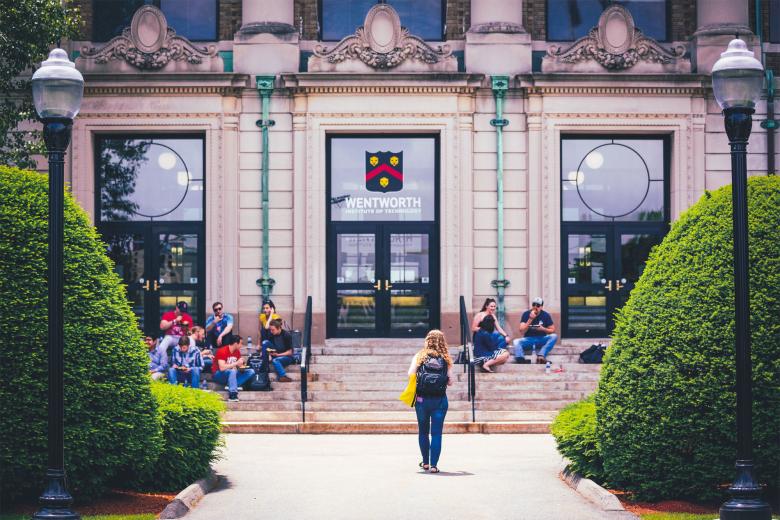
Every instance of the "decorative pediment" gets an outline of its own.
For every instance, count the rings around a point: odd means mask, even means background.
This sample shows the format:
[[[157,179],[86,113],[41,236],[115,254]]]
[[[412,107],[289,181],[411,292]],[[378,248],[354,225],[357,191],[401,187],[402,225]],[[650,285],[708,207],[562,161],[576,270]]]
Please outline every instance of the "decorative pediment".
[[[572,72],[595,73],[607,71],[612,72],[651,73],[685,73],[691,71],[690,60],[683,57],[686,50],[682,44],[668,49],[663,48],[657,41],[644,35],[635,25],[632,15],[627,9],[619,5],[612,5],[603,11],[599,19],[598,25],[591,30],[588,35],[578,40],[571,46],[565,49],[560,46],[551,46],[542,62],[542,72]]]
[[[113,72],[132,71],[138,69],[145,71],[200,71],[223,72],[223,64],[214,45],[197,48],[187,38],[177,35],[174,29],[169,27],[166,18],[160,9],[151,5],[144,5],[135,12],[130,27],[125,28],[120,36],[113,38],[103,48],[83,47],[77,63],[78,68],[87,72]]]
[[[344,38],[332,49],[319,45],[315,47],[313,56],[309,57],[308,68],[309,72],[363,72],[393,69],[401,71],[419,71],[423,72],[440,71],[457,72],[457,61],[448,46],[431,47],[421,38],[409,34],[408,30],[401,26],[399,15],[390,4],[378,4],[369,9],[363,26],[358,28],[354,34]]]

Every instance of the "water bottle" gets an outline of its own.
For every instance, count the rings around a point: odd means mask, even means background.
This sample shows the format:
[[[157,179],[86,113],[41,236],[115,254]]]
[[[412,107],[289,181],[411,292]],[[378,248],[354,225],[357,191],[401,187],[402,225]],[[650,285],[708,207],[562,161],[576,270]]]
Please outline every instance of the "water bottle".
[[[536,364],[538,358],[536,350],[536,346],[534,345],[532,348],[531,358],[531,362],[532,364]]]
[[[251,356],[252,352],[253,345],[251,336],[250,338],[249,336],[247,339],[247,352],[248,356]]]
[[[545,367],[545,374],[550,374],[551,372],[551,362],[549,361],[547,361]]]

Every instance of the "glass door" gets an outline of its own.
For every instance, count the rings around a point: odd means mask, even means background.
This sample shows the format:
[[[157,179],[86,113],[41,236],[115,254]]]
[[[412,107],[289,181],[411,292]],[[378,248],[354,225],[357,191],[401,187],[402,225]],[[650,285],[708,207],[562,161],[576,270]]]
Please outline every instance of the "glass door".
[[[614,241],[616,250],[614,255],[615,269],[615,275],[612,289],[615,295],[615,309],[626,303],[630,294],[643,271],[652,248],[661,242],[664,236],[664,226],[652,226],[623,224],[616,227]]]
[[[333,283],[329,298],[333,303],[332,307],[338,311],[329,314],[329,326],[338,337],[369,337],[376,336],[378,331],[377,312],[377,295],[382,289],[382,283],[377,264],[379,242],[377,238],[377,225],[368,224],[356,226],[335,231],[332,236],[334,243],[332,249],[335,253],[335,261],[331,262],[329,278]]]
[[[432,280],[434,274],[431,269],[432,239],[430,231],[423,228],[418,230],[410,229],[399,230],[397,225],[388,228],[383,236],[386,246],[385,262],[386,267],[385,274],[386,278],[384,298],[388,299],[389,315],[387,335],[393,337],[423,336],[432,328],[432,311],[435,298],[432,288],[437,287]]]

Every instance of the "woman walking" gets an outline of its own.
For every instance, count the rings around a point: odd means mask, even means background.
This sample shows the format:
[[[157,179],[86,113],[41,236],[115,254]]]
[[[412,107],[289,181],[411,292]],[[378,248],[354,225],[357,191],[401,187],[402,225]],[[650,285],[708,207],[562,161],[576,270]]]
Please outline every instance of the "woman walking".
[[[434,473],[440,472],[437,466],[440,455],[444,420],[448,409],[448,402],[446,394],[446,387],[452,385],[450,374],[452,363],[444,335],[440,330],[431,330],[425,338],[423,348],[413,358],[409,370],[409,376],[416,374],[417,378],[416,395],[414,404],[418,422],[418,437],[422,460],[418,466],[425,470]]]

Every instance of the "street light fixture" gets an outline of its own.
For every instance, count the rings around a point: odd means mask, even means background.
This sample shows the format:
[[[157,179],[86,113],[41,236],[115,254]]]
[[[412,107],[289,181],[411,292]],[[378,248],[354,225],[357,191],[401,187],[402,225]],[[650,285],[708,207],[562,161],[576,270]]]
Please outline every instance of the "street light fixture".
[[[79,520],[80,516],[70,509],[73,499],[67,490],[64,463],[64,391],[63,368],[64,332],[63,321],[63,268],[64,214],[64,156],[70,141],[73,119],[79,112],[83,94],[83,77],[68,58],[66,51],[58,48],[51,51],[48,58],[34,74],[32,80],[33,101],[39,117],[44,125],[43,134],[48,153],[49,185],[49,200],[48,217],[49,221],[48,294],[48,456],[47,485],[39,500],[39,510],[34,514],[33,519]]]
[[[736,466],[737,474],[729,490],[731,498],[720,507],[720,520],[771,520],[771,507],[761,499],[761,490],[755,476],[752,452],[752,372],[750,346],[750,327],[748,253],[748,226],[746,150],[752,127],[752,116],[755,105],[761,94],[764,76],[762,65],[741,39],[734,39],[712,68],[712,82],[714,95],[724,114],[726,132],[730,141],[732,172],[733,231],[735,298],[737,456]]]

